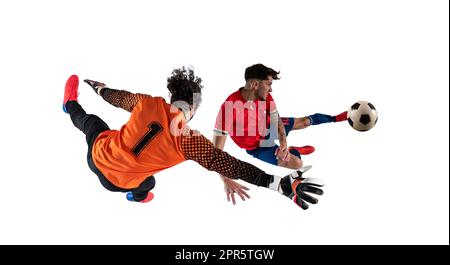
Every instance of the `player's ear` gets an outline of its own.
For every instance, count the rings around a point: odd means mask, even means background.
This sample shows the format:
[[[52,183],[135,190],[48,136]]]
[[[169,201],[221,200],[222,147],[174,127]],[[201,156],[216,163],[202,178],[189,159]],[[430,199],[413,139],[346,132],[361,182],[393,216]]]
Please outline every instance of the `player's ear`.
[[[252,79],[250,82],[250,86],[252,90],[256,90],[258,89],[259,81],[255,79]]]

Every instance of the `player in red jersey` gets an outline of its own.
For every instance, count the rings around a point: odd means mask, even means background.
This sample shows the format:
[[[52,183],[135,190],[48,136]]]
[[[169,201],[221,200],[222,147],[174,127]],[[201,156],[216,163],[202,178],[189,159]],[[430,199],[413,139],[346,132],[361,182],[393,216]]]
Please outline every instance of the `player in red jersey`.
[[[347,121],[347,111],[335,116],[318,113],[306,117],[294,118],[280,118],[273,97],[271,96],[273,80],[278,80],[278,72],[261,64],[257,64],[247,68],[245,72],[245,86],[231,94],[221,106],[215,124],[213,142],[215,147],[223,149],[228,134],[236,144],[254,157],[270,164],[293,169],[300,169],[303,165],[301,154],[306,155],[315,151],[313,146],[288,146],[286,137],[291,130],[303,129],[311,125],[334,122]],[[230,179],[223,178],[227,199],[235,202],[234,193],[236,193],[244,200],[249,197],[246,192],[247,188]],[[279,140],[279,146],[275,143],[275,139]]]
[[[195,161],[208,170],[217,172],[222,175],[231,178],[239,178],[249,183],[274,190],[290,198],[303,209],[309,208],[307,202],[315,204],[319,201],[308,193],[320,195],[324,192],[319,187],[324,186],[312,179],[302,177],[304,171],[295,171],[289,175],[282,177],[267,174],[253,165],[241,161],[214,147],[212,143],[202,135],[190,130],[186,124],[193,116],[201,101],[201,79],[194,75],[193,70],[183,68],[174,70],[168,80],[168,87],[170,94],[170,104],[160,97],[154,97],[144,94],[136,94],[126,91],[109,88],[103,83],[91,80],[84,80],[92,87],[96,93],[109,103],[130,112],[130,119],[118,130],[111,130],[106,123],[96,115],[87,114],[78,102],[78,76],[74,75],[69,78],[66,83],[63,105],[63,110],[69,114],[74,125],[85,134],[88,147],[88,153],[87,158],[89,167],[97,176],[104,187],[110,191],[121,192],[127,192],[127,200],[141,202],[149,202],[153,197],[153,193],[149,192],[155,187],[155,179],[154,174],[188,160]],[[187,173],[184,177],[190,177]]]

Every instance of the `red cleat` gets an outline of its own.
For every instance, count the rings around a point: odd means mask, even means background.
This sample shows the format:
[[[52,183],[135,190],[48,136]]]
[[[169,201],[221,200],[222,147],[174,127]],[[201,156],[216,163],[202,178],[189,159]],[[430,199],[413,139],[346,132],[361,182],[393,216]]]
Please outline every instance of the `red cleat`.
[[[316,150],[315,149],[313,146],[305,145],[307,146],[297,147],[293,146],[289,147],[289,150],[293,150],[292,149],[296,150],[302,155],[307,155],[312,153]]]
[[[347,112],[348,111],[346,111],[334,117],[336,118],[336,122],[346,121],[348,119]]]
[[[79,79],[77,75],[73,75],[69,77],[70,78],[66,81],[65,90],[63,104],[63,109],[67,114],[67,111],[65,107],[65,104],[69,101],[77,101],[78,93],[78,91]]]
[[[143,200],[139,202],[143,203],[146,203],[150,201],[154,198],[154,194],[152,192],[148,192],[148,194],[146,198]]]
[[[137,201],[141,203],[146,203],[150,201],[154,198],[154,194],[152,192],[148,192],[147,196],[144,200],[140,201]],[[130,201],[136,202],[136,200],[135,200],[133,195],[132,192],[128,192],[126,195],[127,200]]]

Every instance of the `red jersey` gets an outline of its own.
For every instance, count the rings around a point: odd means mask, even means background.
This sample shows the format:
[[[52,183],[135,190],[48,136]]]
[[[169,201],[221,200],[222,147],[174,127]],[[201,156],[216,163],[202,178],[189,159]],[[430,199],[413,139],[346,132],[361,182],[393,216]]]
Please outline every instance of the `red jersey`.
[[[240,89],[229,96],[222,105],[216,119],[215,128],[214,132],[226,135],[230,135],[233,140],[238,146],[247,150],[252,150],[260,146],[260,142],[268,133],[268,127],[270,124],[270,114],[274,113],[277,111],[275,103],[270,93],[268,95],[265,101],[258,100],[250,101],[246,101],[241,94],[242,87]]]

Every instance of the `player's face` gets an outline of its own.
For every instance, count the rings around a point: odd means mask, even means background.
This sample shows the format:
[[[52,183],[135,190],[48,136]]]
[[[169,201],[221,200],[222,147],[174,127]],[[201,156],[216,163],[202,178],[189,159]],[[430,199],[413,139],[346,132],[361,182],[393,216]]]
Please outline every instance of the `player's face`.
[[[190,105],[189,108],[190,109],[188,114],[187,121],[185,122],[189,122],[194,116],[198,108],[198,105],[196,104],[192,105]]]
[[[191,116],[190,121],[192,119],[196,112],[198,108],[198,106],[194,104],[195,105],[191,106]]]
[[[269,92],[272,92],[272,85],[273,79],[270,75],[266,80],[257,81],[259,82],[257,90],[258,97],[263,100],[266,100],[267,97]]]

